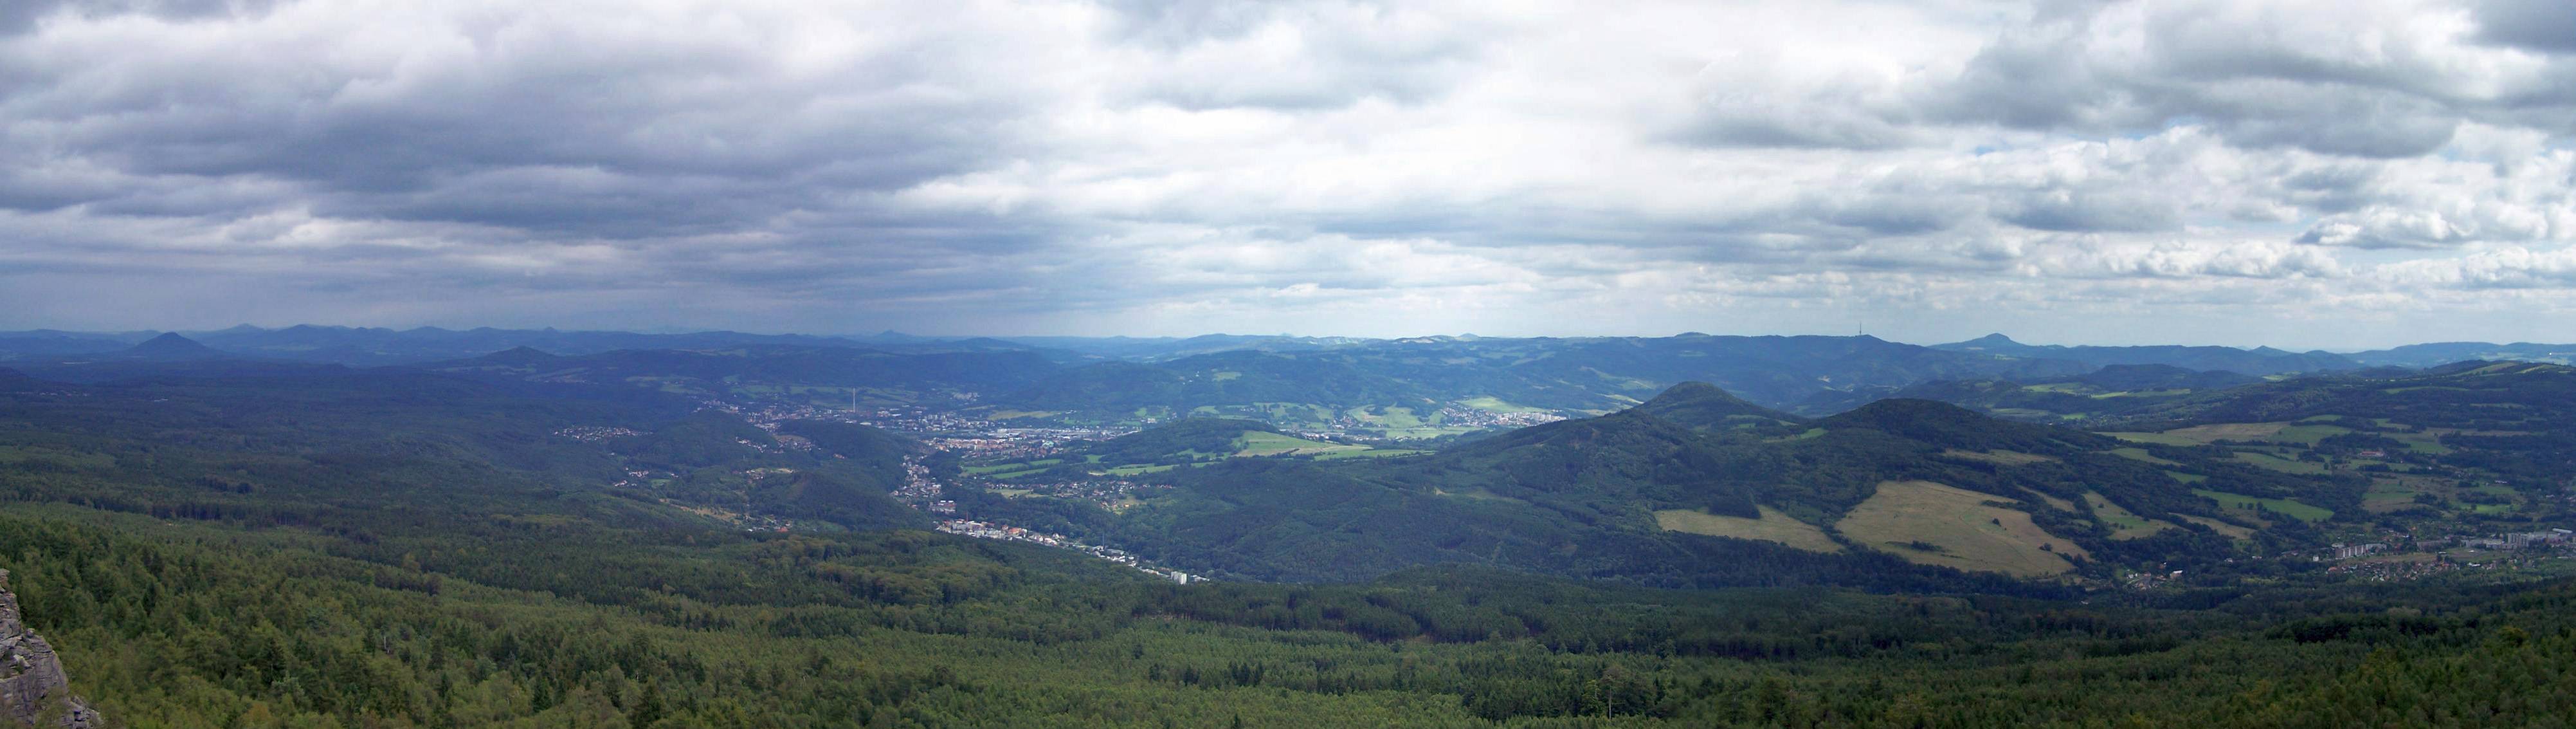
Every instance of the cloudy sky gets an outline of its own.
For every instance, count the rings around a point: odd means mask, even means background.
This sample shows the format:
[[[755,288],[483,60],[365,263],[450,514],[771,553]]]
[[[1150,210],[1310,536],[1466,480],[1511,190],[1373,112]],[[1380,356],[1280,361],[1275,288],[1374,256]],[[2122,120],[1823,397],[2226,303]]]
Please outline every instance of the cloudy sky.
[[[1851,333],[1930,343],[2004,330],[2027,341],[2360,347],[2445,339],[2576,341],[2576,14],[2564,0],[1567,2],[764,2],[757,0],[12,0],[0,4],[0,328],[211,328],[247,323],[1029,334],[1484,334]]]

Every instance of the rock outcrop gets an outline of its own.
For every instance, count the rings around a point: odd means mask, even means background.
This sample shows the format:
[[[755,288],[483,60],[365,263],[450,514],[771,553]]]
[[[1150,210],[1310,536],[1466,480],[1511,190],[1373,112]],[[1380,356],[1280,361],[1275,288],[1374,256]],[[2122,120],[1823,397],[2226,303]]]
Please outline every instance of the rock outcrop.
[[[0,717],[21,726],[34,726],[40,718],[59,716],[59,727],[86,729],[99,723],[95,712],[70,693],[67,675],[52,647],[24,624],[15,595],[9,591],[7,570],[0,570]]]

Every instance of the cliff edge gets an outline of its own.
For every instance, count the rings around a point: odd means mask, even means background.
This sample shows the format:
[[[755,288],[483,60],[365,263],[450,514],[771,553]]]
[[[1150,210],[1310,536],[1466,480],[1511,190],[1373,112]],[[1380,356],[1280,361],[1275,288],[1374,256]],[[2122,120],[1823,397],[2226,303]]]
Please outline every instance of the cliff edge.
[[[97,713],[68,692],[68,679],[51,645],[24,624],[16,597],[9,589],[7,570],[0,570],[0,715],[20,725],[33,726],[43,717],[59,714],[59,726],[80,729],[88,729],[99,723]]]

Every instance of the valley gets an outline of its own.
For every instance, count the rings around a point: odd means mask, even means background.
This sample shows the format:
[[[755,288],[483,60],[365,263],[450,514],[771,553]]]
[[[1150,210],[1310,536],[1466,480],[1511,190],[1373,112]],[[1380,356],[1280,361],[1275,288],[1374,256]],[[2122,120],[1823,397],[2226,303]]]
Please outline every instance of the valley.
[[[492,0],[0,0],[0,729],[2576,729],[2576,174],[2576,0],[1823,0],[1450,2],[1171,0],[496,2]]]
[[[1776,408],[1711,383],[1683,381],[1611,407],[1543,409],[1484,394],[1431,406],[1201,406],[1122,417],[1008,415],[955,357],[920,360],[790,350],[625,353],[577,365],[522,351],[419,366],[305,368],[193,360],[0,378],[0,561],[65,659],[74,687],[106,714],[188,726],[185,717],[287,715],[306,723],[612,715],[653,725],[951,724],[969,716],[1037,724],[1072,710],[1083,725],[1186,716],[1212,721],[1535,725],[1575,717],[1638,726],[1767,721],[1759,717],[2071,716],[2113,711],[2224,724],[2241,706],[2187,695],[2242,695],[2296,663],[2265,701],[2315,702],[2372,669],[2365,646],[2443,667],[2551,627],[2576,569],[2565,433],[2576,432],[2576,371],[2540,363],[2256,377],[2103,366],[2082,387],[1913,383],[1895,389],[1948,398],[1882,397],[1830,412]],[[157,669],[208,629],[276,636],[268,654],[205,656]],[[489,618],[510,637],[404,643],[434,626]],[[318,610],[359,623],[291,628],[259,616]],[[1281,375],[1239,368],[1226,387],[1285,387]],[[759,706],[720,701],[756,680],[779,699]],[[140,606],[174,600],[197,606],[185,622]],[[2061,692],[2076,681],[2124,686],[2125,695]],[[281,681],[365,670],[369,681]],[[861,378],[930,389],[865,391]],[[284,594],[226,586],[298,584]],[[405,692],[446,682],[449,698]]]

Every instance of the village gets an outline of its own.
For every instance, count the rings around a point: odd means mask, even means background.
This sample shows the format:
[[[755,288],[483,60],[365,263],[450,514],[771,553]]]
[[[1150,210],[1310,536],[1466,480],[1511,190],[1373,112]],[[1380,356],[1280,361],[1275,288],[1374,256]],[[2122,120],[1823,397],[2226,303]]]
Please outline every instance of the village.
[[[1075,443],[1110,439],[1136,432],[1135,428],[1054,428],[995,427],[978,431],[950,432],[924,439],[925,443],[939,450],[956,452],[967,459],[1036,459],[1054,455]]]
[[[1078,480],[1049,482],[1014,481],[1010,488],[996,490],[1007,495],[1032,495],[1089,501],[1111,512],[1122,512],[1136,504],[1134,493],[1141,484],[1122,478],[1092,478]]]
[[[1187,584],[1209,581],[1206,577],[1186,573],[1178,570],[1157,568],[1146,564],[1133,554],[1118,549],[1085,544],[1061,535],[1034,531],[987,522],[959,519],[944,520],[934,527],[939,532],[979,538],[1030,543],[1076,551],[1133,568],[1179,584]]]
[[[2323,569],[2326,575],[2373,581],[2403,581],[2465,571],[2523,569],[2576,554],[2576,531],[2556,528],[2541,531],[2501,533],[2481,536],[2455,535],[2418,539],[2403,533],[2388,533],[2375,542],[2336,542],[2322,548],[2287,551],[2274,556],[2280,560],[2330,564]],[[2159,569],[2125,573],[2118,582],[2131,590],[2152,590],[2182,580],[2184,571]]]
[[[1193,575],[1178,570],[1158,568],[1123,550],[1083,543],[1063,535],[1035,531],[996,522],[949,518],[939,522],[933,529],[939,532],[979,538],[1029,543],[1081,552],[1183,584],[1208,581],[1206,577]],[[955,515],[957,502],[941,498],[945,490],[918,457],[907,457],[904,462],[906,481],[892,495],[898,500],[930,514]],[[1116,480],[1109,485],[1098,482],[1078,484],[1049,484],[1051,495],[1065,495],[1086,498],[1122,498],[1135,484]]]
[[[1565,419],[1564,415],[1542,411],[1516,412],[1497,412],[1476,408],[1451,405],[1437,411],[1441,423],[1450,426],[1457,426],[1502,429],[1529,427]]]

